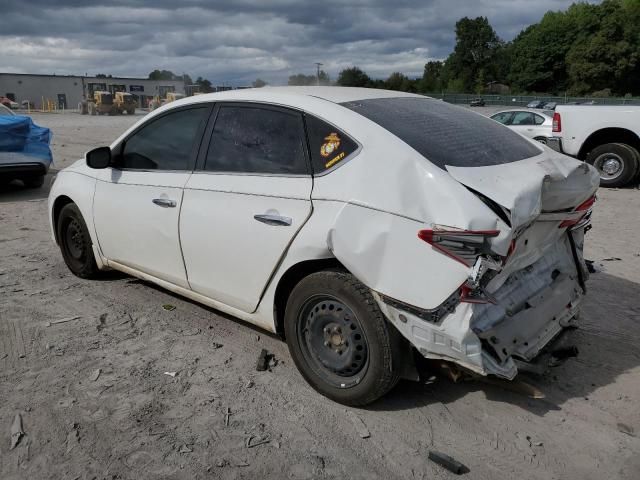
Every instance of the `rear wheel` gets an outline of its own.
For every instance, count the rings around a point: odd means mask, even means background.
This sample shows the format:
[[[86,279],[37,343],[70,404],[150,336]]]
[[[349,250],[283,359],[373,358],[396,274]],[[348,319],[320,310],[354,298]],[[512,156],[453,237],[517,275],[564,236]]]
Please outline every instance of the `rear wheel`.
[[[586,161],[595,167],[598,171],[600,175],[600,185],[604,187],[621,187],[632,181],[636,174],[640,160],[637,150],[628,145],[620,143],[609,143],[597,147],[592,150],[587,157]]]
[[[401,362],[399,360],[401,341],[399,334],[385,319],[368,289],[351,275],[345,272],[333,271],[324,271],[309,275],[294,288],[287,303],[285,314],[285,333],[291,356],[303,376],[316,391],[337,402],[348,405],[361,406],[369,404],[387,393],[398,381]]]
[[[92,241],[87,228],[80,211],[75,204],[71,203],[64,206],[60,212],[57,224],[57,237],[64,260],[66,264],[73,274],[81,278],[93,278],[97,276],[99,272],[94,256],[92,245]]]
[[[536,137],[533,139],[545,145],[547,145],[548,141],[547,137],[539,136],[541,137]]]

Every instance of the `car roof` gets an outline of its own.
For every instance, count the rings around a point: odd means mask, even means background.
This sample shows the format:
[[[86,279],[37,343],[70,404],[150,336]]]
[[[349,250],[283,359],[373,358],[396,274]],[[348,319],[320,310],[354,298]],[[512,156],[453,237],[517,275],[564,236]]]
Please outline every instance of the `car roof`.
[[[286,100],[296,105],[296,99],[300,100],[306,97],[315,97],[335,103],[340,103],[370,99],[402,97],[410,97],[425,98],[425,96],[403,92],[368,88],[349,87],[317,86],[300,87],[296,86],[276,87],[268,87],[232,90],[189,97],[181,100],[181,104],[206,102],[225,100],[281,101]]]

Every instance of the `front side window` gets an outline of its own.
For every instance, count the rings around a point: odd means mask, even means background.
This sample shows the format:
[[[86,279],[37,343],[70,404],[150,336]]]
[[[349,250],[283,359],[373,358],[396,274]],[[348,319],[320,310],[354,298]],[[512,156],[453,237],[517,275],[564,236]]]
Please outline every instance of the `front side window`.
[[[330,169],[344,161],[346,158],[358,149],[358,144],[342,131],[334,126],[316,117],[307,114],[305,117],[311,153],[313,172],[318,174]]]
[[[185,109],[170,113],[150,122],[126,140],[123,148],[121,160],[119,164],[120,168],[154,170],[190,170],[190,161],[195,139],[202,124],[206,119],[207,106],[200,107]]]
[[[207,153],[204,167],[206,171],[248,173],[279,174],[308,174],[308,169],[304,148],[302,118],[299,113],[259,106],[248,106],[222,105],[218,112]]]

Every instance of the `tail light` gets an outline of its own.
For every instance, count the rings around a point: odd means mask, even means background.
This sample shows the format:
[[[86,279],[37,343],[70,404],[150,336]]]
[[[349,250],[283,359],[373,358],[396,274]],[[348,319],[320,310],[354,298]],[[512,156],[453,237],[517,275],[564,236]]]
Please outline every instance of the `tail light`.
[[[471,268],[479,255],[490,253],[489,239],[498,236],[500,232],[496,230],[473,231],[469,230],[419,230],[418,237],[432,246],[437,250],[464,265]]]
[[[584,210],[585,214],[575,219],[569,220],[565,220],[560,224],[559,228],[564,228],[573,226],[577,224],[582,221],[589,212],[596,200],[596,196],[594,195],[585,201],[576,207],[574,211],[579,212]]]
[[[562,126],[561,117],[560,113],[556,112],[554,112],[552,123],[552,132],[556,133],[560,133],[562,130]]]

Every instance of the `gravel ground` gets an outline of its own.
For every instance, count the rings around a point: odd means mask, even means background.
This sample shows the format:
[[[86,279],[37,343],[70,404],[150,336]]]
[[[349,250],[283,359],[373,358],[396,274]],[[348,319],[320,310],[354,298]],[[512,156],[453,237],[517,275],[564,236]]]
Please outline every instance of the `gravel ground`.
[[[634,189],[601,190],[586,245],[586,257],[593,259],[602,271],[591,276],[579,328],[570,335],[580,354],[542,375],[523,378],[547,395],[537,401],[498,384],[475,382],[454,383],[440,375],[431,384],[403,382],[386,397],[367,409],[347,409],[316,394],[298,374],[283,342],[248,325],[130,277],[114,274],[100,281],[84,281],[70,274],[50,236],[46,212],[47,188],[27,190],[14,186],[0,193],[0,479],[293,478],[440,479],[455,477],[426,458],[431,448],[453,455],[470,469],[466,479],[637,479],[640,471],[640,305],[639,191]],[[139,117],[90,117],[73,114],[39,114],[33,120],[52,129],[57,170],[68,165],[91,147],[107,144]],[[255,372],[255,362],[262,347],[273,353],[278,362],[268,372]],[[25,435],[15,449],[10,450],[10,428],[16,414],[21,413]],[[177,306],[173,311],[162,310],[163,303]],[[360,438],[363,427],[370,432],[369,438]]]

